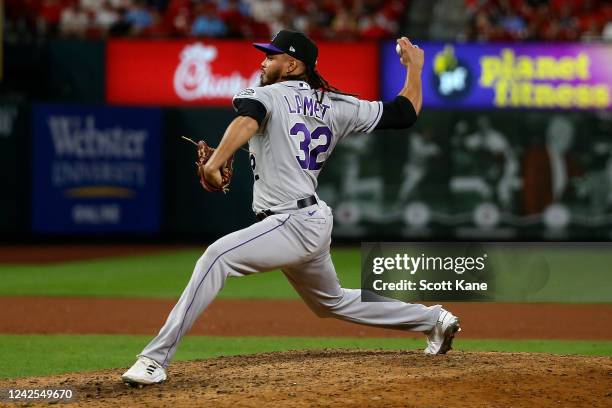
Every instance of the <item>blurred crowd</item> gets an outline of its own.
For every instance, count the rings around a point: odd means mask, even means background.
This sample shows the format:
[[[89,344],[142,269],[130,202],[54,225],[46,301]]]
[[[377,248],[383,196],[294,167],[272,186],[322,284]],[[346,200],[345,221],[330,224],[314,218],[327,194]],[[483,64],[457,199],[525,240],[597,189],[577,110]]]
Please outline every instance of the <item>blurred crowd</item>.
[[[352,40],[390,38],[396,36],[407,5],[407,0],[152,0],[6,0],[6,29],[9,35],[22,36],[101,38],[108,36],[179,37],[267,38],[282,28],[296,29],[308,33],[313,39],[329,39]]]
[[[600,39],[612,40],[612,2],[604,0],[465,0],[469,23],[465,39],[471,40],[490,41],[542,40],[549,41],[570,41]]]
[[[612,39],[612,0],[324,0],[4,0],[6,17],[5,31],[14,36],[101,38],[108,36],[259,38],[268,38],[283,27],[305,32],[315,39],[353,40],[393,38],[400,34],[415,34],[410,24],[422,17],[431,27],[442,26],[442,35],[415,33],[439,40],[513,41],[525,40],[566,41]],[[428,14],[426,10],[438,7],[437,13]],[[460,22],[458,27],[452,28],[450,22]]]

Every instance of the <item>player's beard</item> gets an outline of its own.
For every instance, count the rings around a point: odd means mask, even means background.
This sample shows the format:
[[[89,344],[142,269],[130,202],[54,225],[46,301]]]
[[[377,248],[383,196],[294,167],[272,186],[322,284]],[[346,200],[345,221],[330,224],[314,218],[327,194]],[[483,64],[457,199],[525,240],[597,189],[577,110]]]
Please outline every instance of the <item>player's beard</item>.
[[[276,69],[278,70],[273,70],[270,68],[266,69],[268,70],[262,72],[260,76],[260,85],[263,86],[269,85],[273,84],[277,82],[281,79],[282,73],[281,75],[282,69],[280,68]]]

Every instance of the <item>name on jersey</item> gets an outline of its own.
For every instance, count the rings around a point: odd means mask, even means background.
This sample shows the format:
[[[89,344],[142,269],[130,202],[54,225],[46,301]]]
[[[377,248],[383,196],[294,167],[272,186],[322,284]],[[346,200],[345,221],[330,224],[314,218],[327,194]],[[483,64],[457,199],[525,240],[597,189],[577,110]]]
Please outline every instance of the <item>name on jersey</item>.
[[[294,101],[286,96],[284,98],[288,107],[288,112],[291,114],[298,114],[313,117],[320,119],[324,119],[325,115],[330,107],[330,106],[319,102],[311,97],[298,95],[295,95]]]

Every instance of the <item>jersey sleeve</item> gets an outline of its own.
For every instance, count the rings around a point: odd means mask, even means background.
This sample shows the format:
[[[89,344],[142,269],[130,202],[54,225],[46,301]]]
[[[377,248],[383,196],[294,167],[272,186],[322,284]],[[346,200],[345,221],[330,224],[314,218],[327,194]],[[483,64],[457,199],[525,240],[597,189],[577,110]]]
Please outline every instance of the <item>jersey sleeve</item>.
[[[259,101],[255,99],[245,98],[238,98],[233,101],[234,108],[238,116],[247,116],[252,118],[257,121],[258,125],[260,126],[267,115],[267,111],[264,105]]]
[[[403,129],[411,127],[416,122],[418,115],[411,101],[403,96],[399,95],[391,102],[387,102],[383,103],[383,112],[379,121],[375,128],[376,129]]]
[[[256,87],[254,88],[247,88],[241,91],[234,96],[232,102],[234,108],[236,112],[238,112],[240,103],[237,103],[238,101],[247,99],[254,100],[261,103],[265,109],[266,113],[266,118],[272,110],[273,102],[271,93],[267,90],[262,87]]]
[[[376,126],[380,120],[383,110],[382,102],[376,101],[369,101],[363,100],[350,96],[343,95],[335,98],[335,105],[338,106],[340,114],[336,116],[336,127],[341,130],[343,136],[353,133],[360,133],[358,132],[370,133]]]

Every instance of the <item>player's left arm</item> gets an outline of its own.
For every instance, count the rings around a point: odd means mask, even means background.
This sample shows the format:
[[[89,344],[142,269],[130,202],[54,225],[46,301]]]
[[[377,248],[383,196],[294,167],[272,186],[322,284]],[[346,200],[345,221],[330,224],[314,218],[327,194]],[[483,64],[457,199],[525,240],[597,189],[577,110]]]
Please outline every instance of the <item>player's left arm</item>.
[[[422,107],[422,84],[421,77],[424,60],[424,54],[423,50],[412,44],[405,36],[397,40],[401,50],[400,61],[406,68],[406,75],[403,87],[396,98],[391,102],[384,102],[382,115],[375,129],[398,129],[407,128],[413,125],[416,121]]]
[[[210,159],[204,167],[204,174],[206,181],[215,187],[220,187],[223,183],[222,181],[221,168],[226,162],[239,148],[249,141],[252,136],[256,133],[259,127],[258,121],[249,116],[237,116],[230,124],[227,128],[219,145],[215,150]]]

